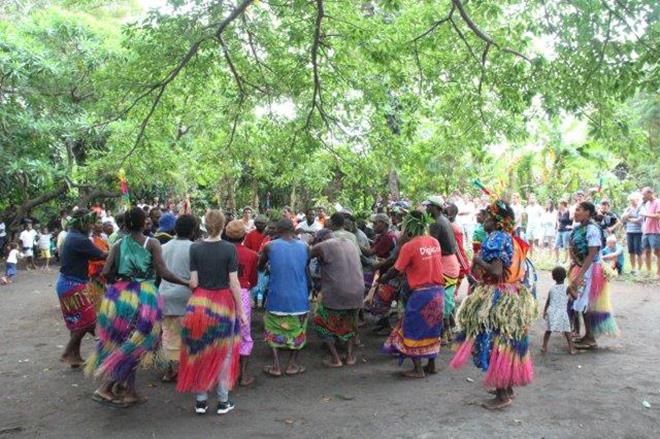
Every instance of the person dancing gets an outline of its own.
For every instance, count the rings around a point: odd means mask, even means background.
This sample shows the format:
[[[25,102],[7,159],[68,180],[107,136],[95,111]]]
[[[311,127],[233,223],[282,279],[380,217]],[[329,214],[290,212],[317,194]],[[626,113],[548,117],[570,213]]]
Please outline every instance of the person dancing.
[[[483,274],[473,291],[464,301],[458,313],[457,322],[460,331],[456,336],[457,350],[449,366],[455,369],[463,366],[471,354],[475,365],[486,372],[484,386],[495,388],[495,398],[483,404],[486,409],[502,409],[512,404],[513,387],[527,385],[533,381],[533,366],[528,347],[529,342],[528,331],[537,313],[537,307],[533,295],[521,282],[524,276],[524,263],[527,247],[524,242],[512,236],[515,223],[513,210],[506,202],[498,200],[489,207],[483,225],[488,235],[474,261]]]
[[[86,374],[101,380],[101,384],[94,393],[92,399],[98,402],[120,407],[129,407],[147,400],[137,395],[135,383],[136,368],[140,365],[149,365],[160,344],[162,308],[155,284],[156,275],[170,282],[188,286],[188,282],[171,273],[167,268],[162,258],[160,243],[155,239],[144,236],[146,216],[142,209],[134,207],[125,214],[125,223],[128,234],[112,247],[102,274],[108,281],[105,294],[99,312],[97,329],[99,338],[95,352],[86,362]]]

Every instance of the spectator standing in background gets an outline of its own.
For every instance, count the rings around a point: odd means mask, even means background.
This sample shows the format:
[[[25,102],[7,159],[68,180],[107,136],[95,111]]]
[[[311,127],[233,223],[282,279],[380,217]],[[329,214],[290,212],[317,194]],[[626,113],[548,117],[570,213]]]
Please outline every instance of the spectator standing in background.
[[[629,195],[630,206],[624,212],[621,219],[622,223],[625,224],[626,233],[626,237],[632,270],[631,274],[636,275],[642,270],[642,226],[643,218],[641,215],[641,206],[640,204],[642,197],[639,192],[634,192]]]

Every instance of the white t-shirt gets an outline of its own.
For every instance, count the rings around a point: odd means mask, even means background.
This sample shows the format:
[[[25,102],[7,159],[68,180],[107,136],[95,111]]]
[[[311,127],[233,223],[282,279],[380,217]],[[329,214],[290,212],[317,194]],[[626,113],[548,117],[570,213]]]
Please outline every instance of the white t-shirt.
[[[16,249],[11,249],[9,253],[6,262],[8,263],[17,264],[18,262],[19,251]]]
[[[540,227],[542,224],[542,220],[544,209],[538,204],[530,205],[525,208],[525,212],[527,216],[527,227]]]
[[[522,224],[523,214],[525,212],[525,208],[521,205],[523,204],[517,203],[519,204],[511,204],[511,207],[514,212],[515,218],[515,224],[517,227],[521,225]]]
[[[0,221],[0,238],[6,237],[6,228],[5,223]]]
[[[58,234],[56,242],[57,251],[60,252],[61,252],[62,248],[62,246],[67,235],[67,231],[63,230]]]
[[[38,248],[41,250],[46,250],[50,249],[50,244],[52,236],[50,233],[46,233],[48,234],[39,234],[38,244]]]
[[[474,216],[473,216],[476,209],[475,204],[471,201],[466,202],[461,202],[462,206],[457,205],[458,210],[458,214],[456,218],[456,222],[460,225],[467,225],[472,223]]]
[[[313,233],[313,234],[321,230],[322,228],[321,224],[317,221],[316,220],[310,225],[308,224],[306,220],[299,222],[298,226],[296,227],[296,231],[297,230],[304,233]]]
[[[32,248],[34,245],[37,235],[37,231],[33,229],[29,230],[26,229],[21,232],[19,236],[19,240],[20,240],[23,248]]]

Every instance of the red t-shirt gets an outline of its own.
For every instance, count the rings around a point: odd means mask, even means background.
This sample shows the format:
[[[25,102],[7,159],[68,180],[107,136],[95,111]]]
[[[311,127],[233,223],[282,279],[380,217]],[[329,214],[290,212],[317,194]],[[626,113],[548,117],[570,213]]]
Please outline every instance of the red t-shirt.
[[[257,271],[258,257],[257,253],[251,250],[242,244],[237,244],[236,248],[238,256],[238,275],[241,288],[249,289],[257,285],[258,278]]]
[[[375,239],[373,244],[372,249],[379,258],[387,259],[390,255],[395,246],[396,236],[392,232],[388,231],[384,233],[377,235]]]
[[[261,246],[264,239],[266,235],[259,231],[255,229],[246,235],[243,244],[249,249],[256,252],[260,251]]]
[[[440,244],[436,239],[430,236],[419,236],[406,243],[402,246],[394,267],[398,272],[405,272],[410,289],[413,290],[423,286],[438,285],[444,285],[443,273]]]

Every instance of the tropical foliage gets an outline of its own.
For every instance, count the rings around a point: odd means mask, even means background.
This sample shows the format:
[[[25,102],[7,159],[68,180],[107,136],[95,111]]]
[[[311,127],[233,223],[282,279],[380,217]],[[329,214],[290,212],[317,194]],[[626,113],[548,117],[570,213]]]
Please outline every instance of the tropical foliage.
[[[78,204],[118,195],[117,171],[124,169],[134,196],[191,194],[195,204],[218,203],[226,207],[257,203],[270,191],[276,204],[306,204],[319,199],[363,209],[394,186],[411,198],[469,188],[474,177],[499,190],[532,191],[555,198],[575,189],[603,185],[609,196],[621,199],[624,192],[659,180],[658,151],[660,104],[658,94],[659,4],[651,0],[500,1],[458,0],[412,1],[291,0],[249,1],[168,0],[159,10],[143,11],[139,2],[91,0],[84,1],[26,0],[5,3],[0,10],[0,210],[11,222],[33,210],[61,204]]]

